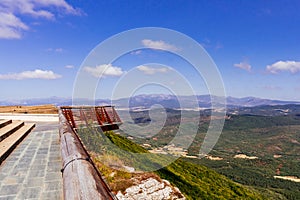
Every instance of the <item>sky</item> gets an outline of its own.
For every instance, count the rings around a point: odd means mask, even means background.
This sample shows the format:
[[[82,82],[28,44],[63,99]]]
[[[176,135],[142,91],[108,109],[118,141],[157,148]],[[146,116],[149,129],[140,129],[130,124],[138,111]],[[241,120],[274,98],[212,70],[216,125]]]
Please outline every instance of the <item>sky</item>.
[[[147,27],[158,27],[176,31],[185,35],[201,45],[215,64],[222,81],[227,96],[242,97],[252,96],[263,98],[300,101],[300,1],[263,1],[223,1],[219,0],[201,1],[150,1],[143,1],[51,0],[0,0],[0,100],[56,97],[72,97],[75,89],[80,88],[83,92],[93,90],[96,98],[118,98],[141,93],[175,93],[179,95],[189,95],[187,87],[190,86],[195,94],[208,94],[212,85],[207,85],[205,78],[198,73],[188,60],[177,55],[189,50],[184,40],[175,40],[173,36],[168,37],[162,33],[161,37],[148,35],[144,39],[142,34],[124,41],[125,45],[138,42],[142,49],[129,51],[109,62],[103,58],[106,54],[97,52],[98,47],[110,38],[125,31]],[[107,47],[107,52],[113,52],[119,50],[123,44],[115,45]],[[93,52],[97,55],[92,63]],[[77,81],[82,76],[86,81]],[[124,92],[126,88],[131,88],[131,91]],[[154,84],[147,85],[152,79]],[[197,52],[189,52],[194,53],[197,58]]]

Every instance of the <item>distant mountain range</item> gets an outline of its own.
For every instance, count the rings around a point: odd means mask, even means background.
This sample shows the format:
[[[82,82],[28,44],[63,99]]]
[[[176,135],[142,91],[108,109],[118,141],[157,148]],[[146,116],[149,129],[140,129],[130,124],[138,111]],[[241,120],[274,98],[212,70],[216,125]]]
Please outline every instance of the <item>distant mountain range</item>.
[[[166,108],[195,108],[195,103],[192,103],[191,99],[196,99],[189,96],[178,96],[162,94],[146,94],[144,95],[140,95],[134,96],[130,98],[123,98],[115,100],[103,99],[96,99],[95,101],[86,99],[76,99],[76,104],[89,105],[110,105],[112,104],[119,108],[128,108],[128,104],[130,108],[149,108],[153,105],[158,104]],[[226,100],[228,108],[241,107],[252,107],[264,105],[279,105],[296,104],[300,104],[300,102],[296,101],[286,101],[266,99],[251,97],[238,98],[232,97],[227,97]],[[39,98],[19,100],[14,100],[0,101],[0,105],[32,105],[53,104],[57,106],[72,105],[73,101],[72,98],[51,97],[49,98]],[[212,96],[208,95],[196,95],[197,102],[200,108],[211,108],[213,98],[216,106],[223,106],[221,97]]]

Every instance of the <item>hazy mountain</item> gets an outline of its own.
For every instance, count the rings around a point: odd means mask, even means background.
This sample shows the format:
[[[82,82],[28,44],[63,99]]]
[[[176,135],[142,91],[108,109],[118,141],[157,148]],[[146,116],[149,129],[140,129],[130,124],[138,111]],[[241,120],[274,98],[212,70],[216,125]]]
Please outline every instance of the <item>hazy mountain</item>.
[[[294,101],[285,101],[277,100],[265,99],[253,97],[236,98],[234,97],[227,97],[227,103],[228,105],[246,107],[250,107],[264,105],[279,105],[296,104],[300,104],[300,102]]]
[[[222,106],[222,102],[223,102],[221,97],[206,95],[199,95],[195,98],[191,98],[191,96],[180,96],[161,94],[145,94],[141,95],[134,96],[130,98],[121,98],[116,100],[102,99],[96,99],[95,101],[87,99],[76,99],[76,104],[97,105],[108,105],[113,104],[120,108],[127,108],[128,106],[132,108],[149,108],[154,105],[157,104],[167,108],[195,108],[198,102],[199,107],[204,108],[210,108],[213,100],[217,106]],[[232,97],[226,97],[227,107],[231,108],[234,107],[251,107],[265,105],[279,105],[296,104],[300,104],[300,102],[294,101],[286,101],[266,99],[251,97],[238,98]],[[58,106],[67,105],[72,105],[73,101],[71,98],[51,97],[49,98],[38,98],[19,100],[12,100],[0,101],[0,105],[30,105],[53,104]],[[192,99],[196,99],[198,101],[193,103]]]
[[[192,102],[191,96],[180,96],[157,94],[150,95],[139,95],[128,98],[119,99],[112,102],[117,106],[122,107],[127,104],[131,107],[141,107],[148,108],[155,104],[158,104],[168,108],[181,108],[179,107],[188,108],[195,108],[195,102]],[[285,101],[266,99],[251,97],[238,98],[232,97],[226,97],[227,106],[228,108],[237,107],[252,107],[264,105],[279,105],[296,104],[300,104],[300,102],[294,101]],[[223,106],[224,99],[221,97],[206,95],[199,95],[196,97],[199,107],[204,108],[211,108],[212,102],[215,102],[216,107]]]

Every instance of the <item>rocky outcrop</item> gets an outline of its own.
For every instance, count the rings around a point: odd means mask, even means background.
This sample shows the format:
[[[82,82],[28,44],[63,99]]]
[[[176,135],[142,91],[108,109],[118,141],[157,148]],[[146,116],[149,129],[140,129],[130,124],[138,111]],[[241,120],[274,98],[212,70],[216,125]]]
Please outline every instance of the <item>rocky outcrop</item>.
[[[135,185],[130,187],[125,190],[124,195],[123,193],[119,191],[116,197],[120,200],[170,200],[168,199],[174,200],[176,199],[181,200],[185,200],[184,196],[180,193],[179,189],[175,188],[172,187],[169,182],[164,180],[161,182],[153,178],[149,178],[139,183],[141,184]]]

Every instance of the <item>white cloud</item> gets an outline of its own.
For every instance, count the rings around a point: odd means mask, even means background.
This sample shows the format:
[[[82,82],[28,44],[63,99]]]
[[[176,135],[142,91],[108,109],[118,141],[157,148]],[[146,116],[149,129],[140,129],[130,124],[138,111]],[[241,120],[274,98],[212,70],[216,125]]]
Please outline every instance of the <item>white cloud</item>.
[[[295,73],[300,72],[300,62],[292,61],[278,61],[278,62],[271,64],[273,65],[268,65],[266,68],[267,71],[271,73],[276,74],[279,72],[282,72],[287,71],[294,74]]]
[[[179,48],[173,45],[167,43],[161,40],[156,41],[148,39],[144,39],[143,41],[142,39],[142,44],[146,47],[148,48],[164,50],[171,51],[179,51]]]
[[[0,74],[0,80],[15,80],[32,79],[44,79],[48,80],[61,78],[62,76],[58,74],[56,74],[52,71],[48,70],[43,70],[37,69],[33,71],[25,71],[20,73],[4,74]]]
[[[0,6],[2,7],[1,11],[7,11],[20,14],[26,14],[35,17],[40,17],[50,19],[52,19],[56,16],[46,8],[55,8],[64,12],[64,13],[76,15],[81,15],[82,13],[83,12],[78,9],[76,9],[69,4],[64,0],[12,0],[1,0],[0,2]]]
[[[72,65],[71,65],[66,65],[65,68],[70,69],[72,69],[76,67]]]
[[[23,30],[27,30],[30,28],[25,24],[18,18],[11,13],[5,13],[0,11],[0,38],[9,39],[17,39],[21,38],[21,31]]]
[[[23,30],[28,30],[29,28],[19,17],[24,15],[28,15],[32,17],[38,18],[55,19],[55,15],[53,12],[53,7],[59,12],[75,15],[81,15],[82,12],[79,10],[74,8],[70,5],[64,0],[4,0],[0,0],[0,39],[21,39]],[[52,11],[50,13],[49,9],[50,7]]]
[[[81,15],[84,13],[81,10],[73,7],[64,0],[33,0],[31,1],[35,3],[34,4],[40,5],[45,7],[52,6],[59,8],[62,8],[66,13],[76,15]],[[19,1],[23,1],[25,0],[21,0]]]
[[[239,62],[241,63],[234,64],[234,66],[241,69],[246,70],[250,72],[252,67],[248,62]]]
[[[154,68],[142,65],[140,66],[138,66],[137,69],[148,75],[152,75],[158,73],[166,73],[172,69],[167,67],[158,68]]]
[[[115,76],[114,77],[120,76],[125,73],[120,67],[113,66],[110,64],[103,64],[95,67],[91,67],[87,66],[82,69],[87,72],[93,76],[98,78],[101,77]]]

